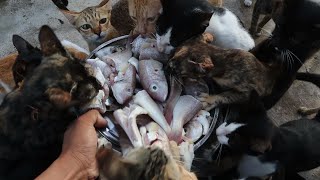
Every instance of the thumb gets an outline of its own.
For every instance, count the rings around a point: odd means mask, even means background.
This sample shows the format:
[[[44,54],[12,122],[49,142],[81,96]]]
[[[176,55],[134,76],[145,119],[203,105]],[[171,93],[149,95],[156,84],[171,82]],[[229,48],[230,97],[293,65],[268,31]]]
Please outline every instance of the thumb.
[[[107,121],[99,114],[98,113],[96,120],[95,125],[94,123],[95,128],[103,128],[107,126]]]

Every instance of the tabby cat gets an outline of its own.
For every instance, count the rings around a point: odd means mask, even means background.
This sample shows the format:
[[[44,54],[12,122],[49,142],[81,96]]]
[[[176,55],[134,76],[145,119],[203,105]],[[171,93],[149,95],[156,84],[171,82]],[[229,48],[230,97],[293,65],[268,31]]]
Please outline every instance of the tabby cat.
[[[119,36],[119,32],[112,26],[111,21],[111,13],[112,9],[111,0],[104,0],[97,6],[89,7],[85,9],[80,12],[76,12],[67,10],[60,9],[67,18],[76,28],[88,43],[90,51],[94,50],[98,46],[104,42]]]
[[[174,158],[167,156],[164,151],[156,147],[151,147],[147,148],[137,148],[132,150],[123,157],[122,157],[111,149],[105,148],[100,148],[97,154],[98,163],[100,170],[100,174],[102,174],[102,179],[113,180],[148,180],[152,179],[157,180],[197,180],[197,177],[192,173],[186,170],[180,163],[175,161]]]
[[[207,38],[212,35],[206,32],[205,34],[189,39],[176,49],[173,58],[170,59],[168,63],[168,71],[180,78],[188,77],[191,78],[199,79],[203,78],[210,82],[212,80],[215,84],[222,89],[220,94],[211,95],[205,94],[201,94],[198,98],[202,103],[206,110],[210,110],[215,107],[225,104],[239,103],[248,99],[252,90],[255,90],[261,96],[267,95],[271,92],[274,81],[273,75],[274,77],[277,73],[257,60],[252,54],[246,51],[234,49],[223,49],[208,43],[214,38]]]
[[[18,58],[17,61],[24,60],[29,63],[25,68],[24,74],[21,85],[16,89],[6,95],[3,102],[0,107],[0,179],[33,179],[43,171],[56,159],[59,154],[61,149],[64,131],[67,127],[77,116],[76,109],[80,106],[87,103],[93,99],[101,87],[82,62],[72,57],[64,48],[52,30],[48,26],[44,26],[40,29],[39,38],[41,48],[41,52],[33,47],[23,39],[17,36],[13,39],[20,56],[26,54],[29,56]],[[18,78],[18,81],[22,80]]]

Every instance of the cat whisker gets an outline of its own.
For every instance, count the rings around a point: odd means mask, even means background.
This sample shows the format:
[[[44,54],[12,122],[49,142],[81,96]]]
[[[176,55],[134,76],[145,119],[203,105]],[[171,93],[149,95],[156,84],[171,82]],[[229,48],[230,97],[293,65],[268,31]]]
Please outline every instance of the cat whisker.
[[[289,52],[290,51],[286,50],[286,55],[287,55],[289,60],[290,60],[291,69],[289,70],[293,70],[294,60],[292,56]]]
[[[305,68],[306,72],[308,72],[307,68],[304,64],[300,59],[300,58],[296,56],[293,52],[288,49],[286,50],[299,61],[304,68]]]

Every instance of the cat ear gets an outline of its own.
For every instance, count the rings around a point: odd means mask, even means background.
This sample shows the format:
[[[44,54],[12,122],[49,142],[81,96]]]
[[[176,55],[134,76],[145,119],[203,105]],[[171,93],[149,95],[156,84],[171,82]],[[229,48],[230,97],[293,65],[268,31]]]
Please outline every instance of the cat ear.
[[[21,37],[17,35],[13,35],[12,39],[13,43],[13,44],[17,50],[19,54],[27,54],[31,53],[33,49],[35,49],[31,44]]]
[[[96,7],[102,8],[106,8],[110,7],[110,11],[111,9],[111,1],[109,0],[104,0]]]
[[[201,63],[199,63],[199,67],[204,70],[207,71],[213,70],[211,69],[214,67],[214,63],[213,65],[212,60],[210,56],[202,56],[204,57],[200,57],[202,58]]]
[[[53,31],[49,26],[45,25],[41,27],[39,35],[39,39],[41,47],[42,52],[45,56],[49,56],[56,53],[66,54],[66,52],[59,40]]]
[[[70,23],[74,25],[77,18],[78,18],[80,14],[81,13],[67,10],[62,10],[62,9],[60,10],[69,21]]]
[[[195,16],[200,18],[202,22],[201,23],[202,26],[207,27],[209,26],[209,23],[211,18],[213,14],[213,11],[206,11],[199,8],[196,8],[192,10],[192,14],[195,15]]]

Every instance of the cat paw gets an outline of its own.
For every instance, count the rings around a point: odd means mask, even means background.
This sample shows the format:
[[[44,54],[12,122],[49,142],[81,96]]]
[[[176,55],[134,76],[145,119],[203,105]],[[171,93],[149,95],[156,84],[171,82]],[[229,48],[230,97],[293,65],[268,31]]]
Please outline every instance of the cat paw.
[[[72,98],[70,93],[63,90],[59,88],[49,88],[48,90],[47,88],[46,94],[48,95],[50,102],[51,102],[55,105],[61,108],[68,107],[71,102],[71,100]]]
[[[184,142],[182,142],[179,146],[180,151],[181,159],[183,162],[186,169],[189,170],[191,169],[192,162],[194,158],[194,147],[192,143]]]
[[[197,97],[195,98],[197,99],[201,102],[204,109],[208,111],[208,109],[211,110],[214,102],[215,102],[215,100],[214,96],[212,96],[206,93],[202,93]]]
[[[244,0],[244,5],[248,7],[250,7],[252,4],[252,0]]]

